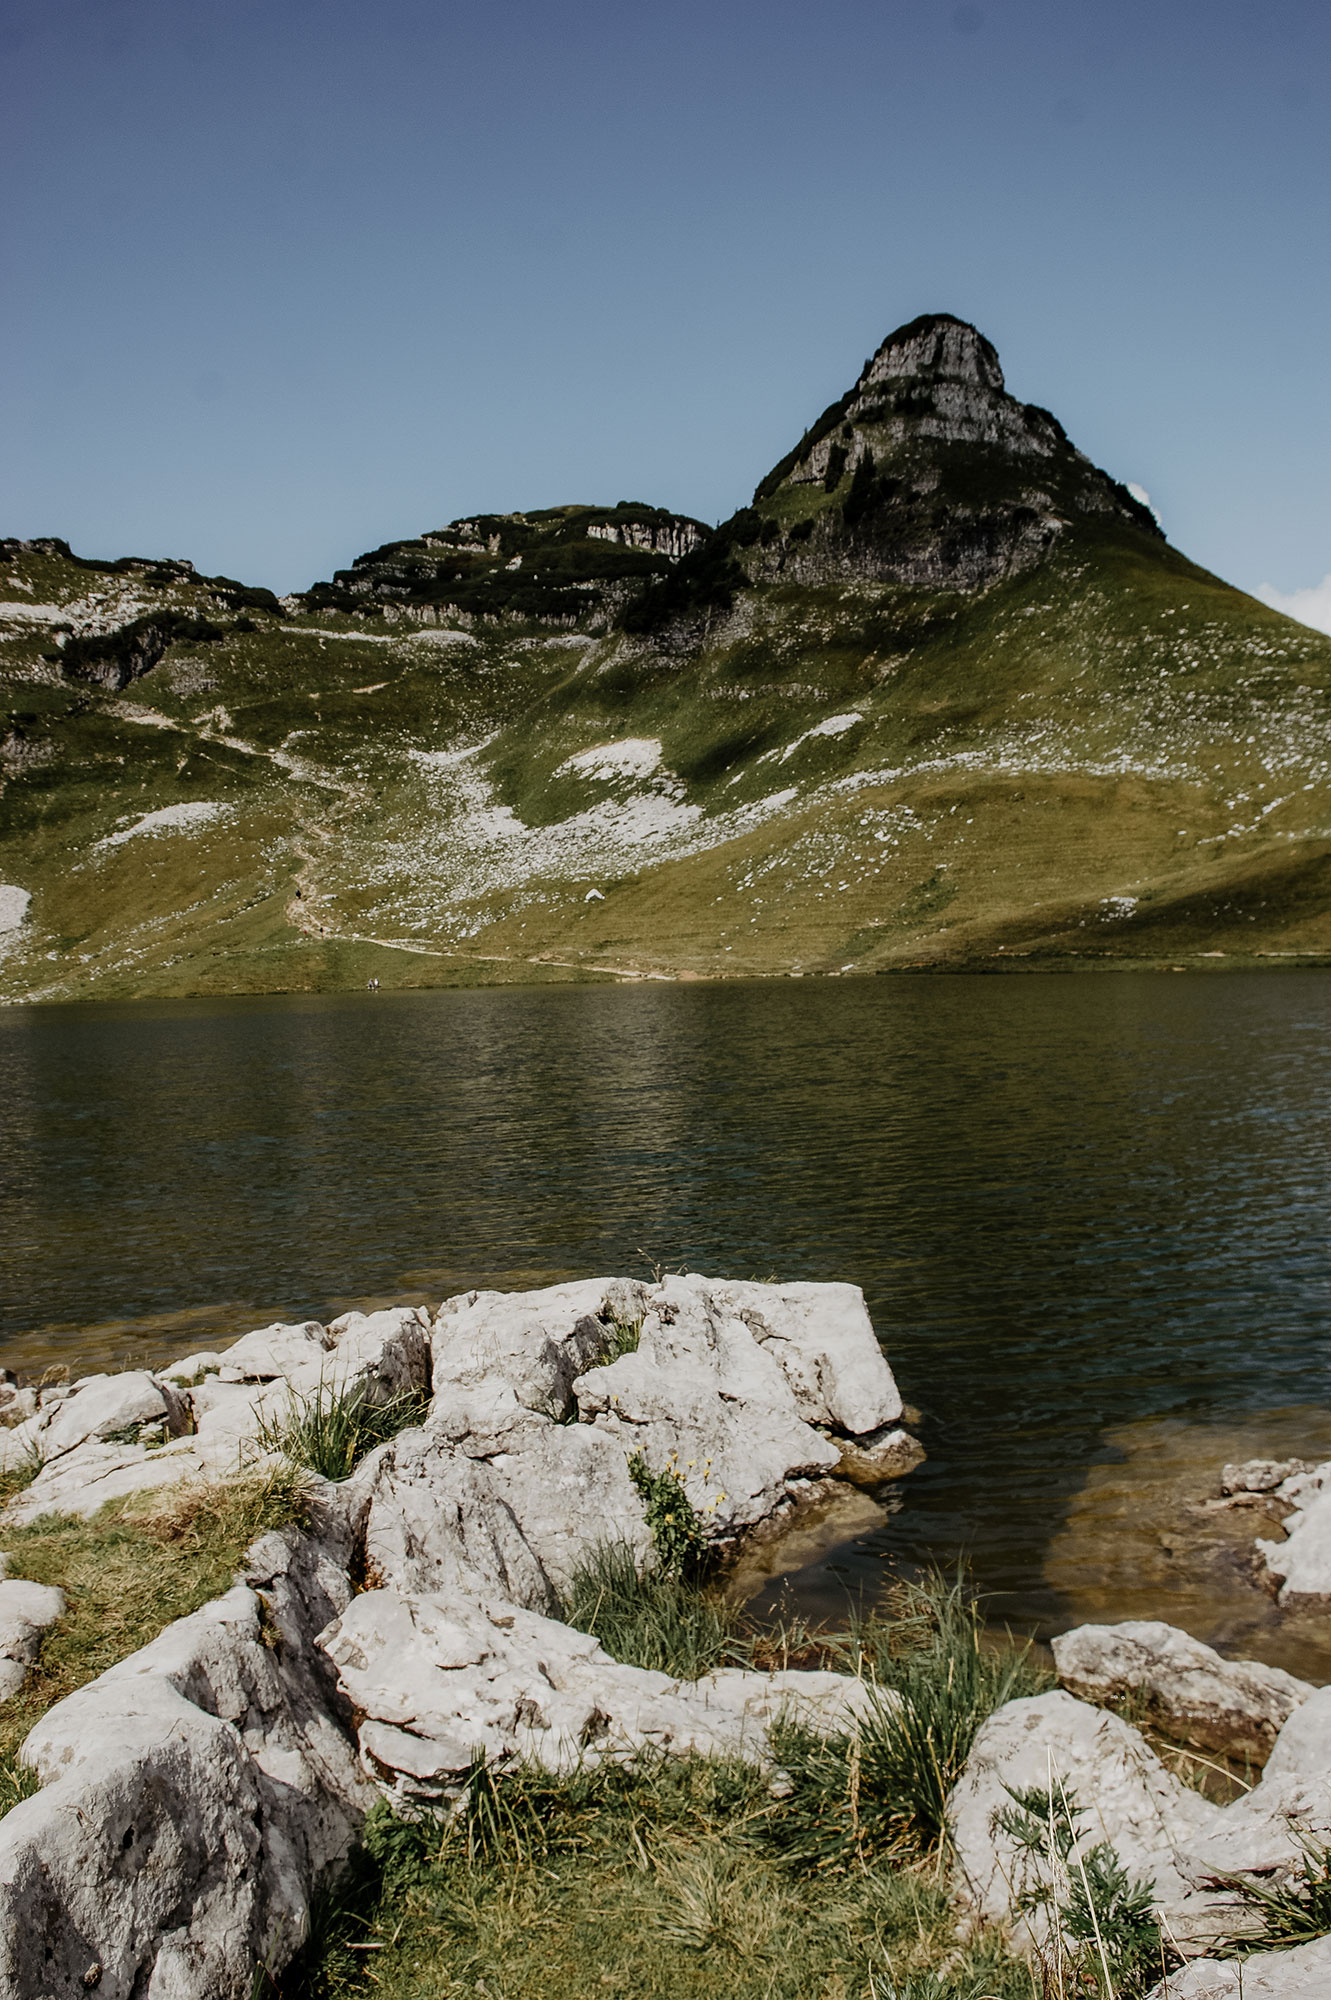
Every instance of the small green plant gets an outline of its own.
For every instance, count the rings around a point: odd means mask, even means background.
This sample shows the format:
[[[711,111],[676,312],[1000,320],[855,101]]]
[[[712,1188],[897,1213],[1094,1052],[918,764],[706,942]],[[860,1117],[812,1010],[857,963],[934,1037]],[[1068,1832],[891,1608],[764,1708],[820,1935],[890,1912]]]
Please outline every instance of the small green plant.
[[[1086,1847],[1076,1825],[1087,1813],[1061,1786],[1009,1791],[1013,1803],[993,1814],[993,1827],[1008,1834],[1025,1854],[1043,1864],[1048,1879],[1018,1896],[1018,1906],[1027,1910],[1046,1905],[1062,1935],[1078,1981],[1078,1990],[1097,1996],[1097,2000],[1139,2000],[1167,1969],[1168,1955],[1153,1911],[1154,1893],[1150,1882],[1130,1877],[1111,1844],[1102,1841]]]
[[[624,1320],[616,1315],[610,1319],[607,1327],[599,1365],[606,1365],[623,1356],[637,1351],[640,1343],[643,1322],[641,1318],[635,1321]]]
[[[258,1432],[258,1442],[263,1451],[277,1453],[333,1482],[345,1479],[364,1456],[405,1429],[423,1420],[428,1400],[420,1391],[404,1391],[385,1402],[374,1402],[362,1386],[323,1382],[309,1397],[290,1393],[286,1407],[265,1419]]]
[[[1298,1871],[1280,1884],[1270,1885],[1239,1876],[1225,1878],[1241,1899],[1263,1921],[1260,1932],[1231,1942],[1228,1955],[1243,1956],[1252,1951],[1290,1948],[1331,1934],[1331,1847],[1307,1843]]]
[[[683,1476],[673,1459],[660,1473],[652,1473],[642,1453],[634,1453],[628,1460],[628,1471],[642,1500],[660,1571],[667,1576],[691,1578],[700,1574],[706,1566],[709,1550],[703,1524],[686,1491]]]
[[[566,1623],[597,1638],[615,1660],[691,1680],[741,1656],[744,1650],[736,1634],[736,1617],[725,1605],[705,1595],[693,1581],[660,1569],[639,1576],[633,1550],[624,1543],[605,1543],[591,1550],[575,1570],[561,1609]]]

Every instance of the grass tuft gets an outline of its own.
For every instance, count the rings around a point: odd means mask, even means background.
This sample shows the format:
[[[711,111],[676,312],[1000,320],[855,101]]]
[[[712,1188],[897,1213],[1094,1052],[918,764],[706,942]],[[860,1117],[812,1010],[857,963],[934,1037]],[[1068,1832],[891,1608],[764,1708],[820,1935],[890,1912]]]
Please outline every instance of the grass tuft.
[[[1247,1906],[1263,1920],[1261,1932],[1233,1941],[1228,1954],[1239,1958],[1252,1952],[1291,1948],[1331,1935],[1331,1847],[1308,1841],[1300,1867],[1287,1881],[1269,1884],[1238,1876],[1224,1878]]]
[[[279,1454],[333,1482],[345,1479],[371,1450],[424,1419],[429,1400],[421,1391],[404,1391],[385,1402],[373,1402],[363,1386],[322,1382],[313,1394],[301,1397],[292,1390],[285,1408],[263,1420],[257,1438],[263,1451]]]
[[[786,1803],[775,1799],[761,1770],[723,1760],[661,1757],[627,1768],[610,1764],[559,1780],[529,1769],[497,1777],[476,1765],[455,1814],[406,1822],[377,1807],[366,1824],[360,1876],[352,1876],[325,1939],[274,1984],[282,2000],[338,2000],[372,1992],[380,2000],[453,2000],[485,1992],[509,2000],[583,2000],[594,1991],[636,2000],[711,2000],[720,1975],[732,2000],[980,2000],[1031,2000],[1028,1970],[998,1954],[993,1944],[959,1948],[945,1895],[921,1868],[859,1868],[811,1874],[792,1867],[785,1840]]]
[[[886,1857],[923,1859],[940,1854],[946,1839],[946,1804],[981,1725],[1003,1702],[1039,1691],[1051,1682],[1030,1661],[1029,1648],[991,1643],[964,1578],[935,1571],[894,1591],[887,1604],[895,1616],[876,1615],[833,1649],[881,1694],[855,1735],[826,1737],[786,1717],[772,1731],[774,1752],[793,1783],[788,1812],[792,1851],[807,1867],[838,1868]]]
[[[668,1673],[680,1679],[695,1679],[717,1667],[743,1660],[747,1652],[738,1636],[738,1614],[677,1575],[657,1569],[639,1576],[633,1550],[625,1543],[604,1543],[592,1549],[575,1569],[560,1613],[567,1623],[597,1638],[613,1658],[626,1664]]]

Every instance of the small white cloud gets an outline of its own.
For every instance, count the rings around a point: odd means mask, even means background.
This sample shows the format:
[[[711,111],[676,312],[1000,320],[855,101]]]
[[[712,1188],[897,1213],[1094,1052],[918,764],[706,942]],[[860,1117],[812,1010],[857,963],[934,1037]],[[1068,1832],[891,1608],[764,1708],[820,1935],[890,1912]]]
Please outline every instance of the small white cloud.
[[[1319,584],[1284,594],[1265,582],[1254,593],[1259,600],[1283,614],[1314,629],[1331,634],[1331,572]]]
[[[1159,525],[1163,526],[1158,512],[1153,506],[1149,492],[1144,486],[1136,482],[1127,482],[1127,490],[1139,503],[1148,508]]]

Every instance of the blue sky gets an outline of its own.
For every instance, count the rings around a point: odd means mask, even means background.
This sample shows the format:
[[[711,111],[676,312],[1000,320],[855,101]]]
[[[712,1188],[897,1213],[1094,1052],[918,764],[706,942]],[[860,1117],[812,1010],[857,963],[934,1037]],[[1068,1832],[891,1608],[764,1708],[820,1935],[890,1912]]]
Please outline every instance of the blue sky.
[[[0,534],[65,536],[81,553],[170,553],[283,590],[301,587],[364,549],[468,512],[638,497],[715,520],[732,511],[894,325],[930,309],[973,318],[998,346],[1014,393],[1054,408],[1076,441],[1117,476],[1145,485],[1177,545],[1245,588],[1309,589],[1331,568],[1331,8],[1319,0],[657,0],[650,6],[566,0],[0,0],[0,400]]]

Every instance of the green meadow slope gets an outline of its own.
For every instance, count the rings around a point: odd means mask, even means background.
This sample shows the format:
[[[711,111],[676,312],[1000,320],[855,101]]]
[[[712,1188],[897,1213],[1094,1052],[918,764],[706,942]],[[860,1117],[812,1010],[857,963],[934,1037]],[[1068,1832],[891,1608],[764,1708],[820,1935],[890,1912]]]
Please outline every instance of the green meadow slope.
[[[635,503],[473,519],[373,552],[301,597],[281,599],[168,562],[87,563],[56,541],[1,543],[0,998],[19,1000],[595,977],[808,974],[932,967],[1272,962],[1331,956],[1331,643],[1203,572],[1167,544],[1147,511],[1073,448],[1052,416],[1007,396],[994,351],[972,328],[942,316],[903,327],[720,530]]]

